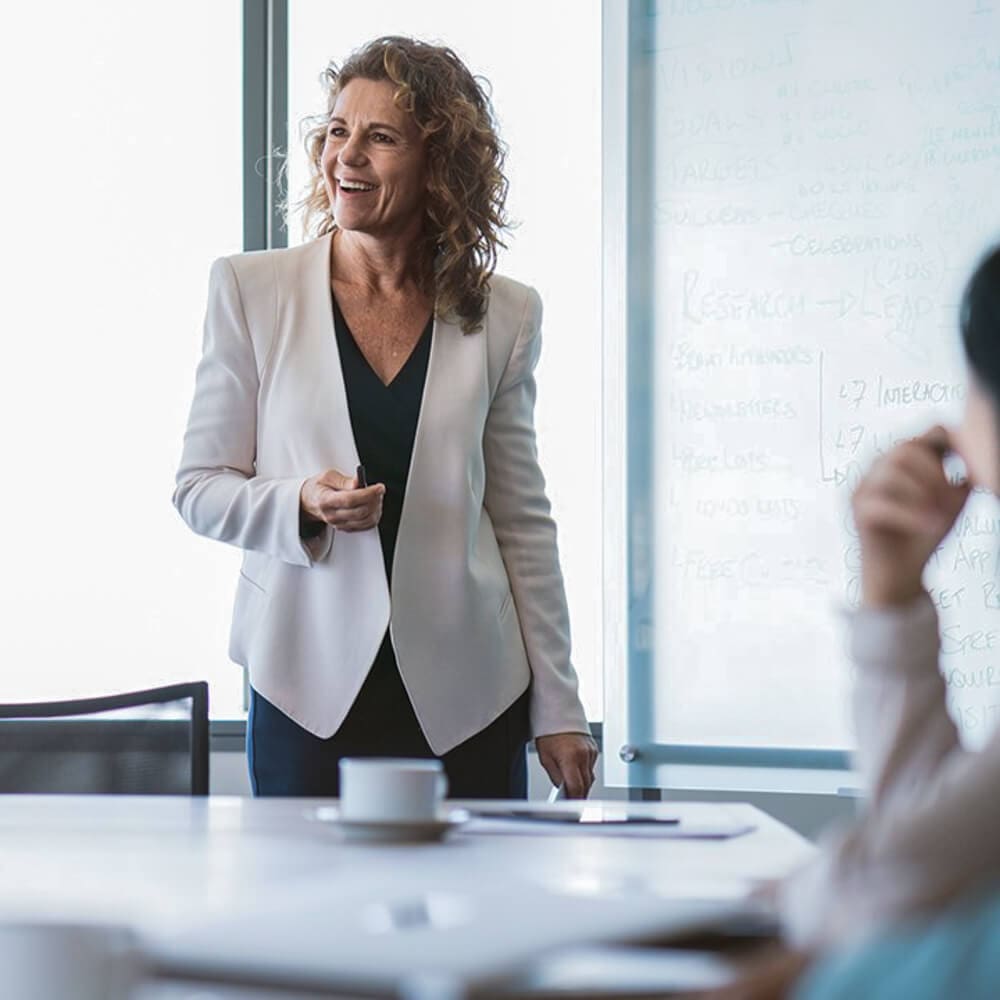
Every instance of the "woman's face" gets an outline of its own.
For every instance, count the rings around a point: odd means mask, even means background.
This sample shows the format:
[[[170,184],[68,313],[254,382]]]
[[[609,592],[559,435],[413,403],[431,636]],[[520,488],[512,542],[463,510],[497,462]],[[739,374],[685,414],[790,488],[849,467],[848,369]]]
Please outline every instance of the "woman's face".
[[[956,448],[964,461],[970,478],[973,484],[987,489],[1000,497],[1000,414],[989,393],[980,386],[975,377],[970,377],[965,412],[961,423],[955,433]]]
[[[399,235],[419,226],[424,212],[427,185],[425,142],[412,116],[396,106],[393,100],[394,85],[388,81],[354,79],[340,92],[330,117],[322,157],[322,169],[334,220],[340,229],[386,238]]]

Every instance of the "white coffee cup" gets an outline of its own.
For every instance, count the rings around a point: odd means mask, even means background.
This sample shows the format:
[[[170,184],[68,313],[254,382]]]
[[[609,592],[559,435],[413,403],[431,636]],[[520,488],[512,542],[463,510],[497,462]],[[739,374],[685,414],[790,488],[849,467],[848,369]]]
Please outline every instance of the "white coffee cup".
[[[70,996],[76,1000],[127,1000],[138,986],[142,973],[138,949],[133,935],[124,928],[34,920],[30,921],[0,921],[0,994],[7,1000],[51,1000]]]
[[[414,823],[433,821],[439,818],[439,807],[447,792],[447,780],[441,761],[433,759],[372,758],[344,758],[339,761],[340,791],[340,814],[344,819],[356,821]]]

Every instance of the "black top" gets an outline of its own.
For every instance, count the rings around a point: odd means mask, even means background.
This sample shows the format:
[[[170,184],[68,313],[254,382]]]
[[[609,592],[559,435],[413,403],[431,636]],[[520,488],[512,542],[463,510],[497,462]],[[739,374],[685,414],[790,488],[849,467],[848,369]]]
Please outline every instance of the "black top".
[[[370,484],[382,483],[386,486],[379,532],[386,572],[391,585],[392,564],[428,365],[433,329],[433,314],[428,322],[411,354],[393,380],[386,386],[372,368],[358,346],[345,320],[334,295],[332,295],[334,322],[352,428],[360,459]]]

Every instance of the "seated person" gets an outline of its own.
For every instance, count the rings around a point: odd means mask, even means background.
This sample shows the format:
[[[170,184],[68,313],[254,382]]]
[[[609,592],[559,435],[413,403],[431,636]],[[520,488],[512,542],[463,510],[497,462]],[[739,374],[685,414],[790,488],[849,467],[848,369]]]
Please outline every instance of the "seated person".
[[[952,432],[938,426],[898,446],[875,462],[853,497],[853,511],[862,551],[862,603],[851,617],[851,653],[857,672],[853,695],[857,758],[870,797],[863,816],[852,827],[827,843],[816,859],[778,888],[779,908],[791,950],[765,959],[737,984],[712,996],[748,1000],[794,995],[797,1000],[873,997],[979,997],[975,983],[990,959],[996,972],[1000,953],[1000,729],[978,753],[964,750],[946,706],[946,684],[938,668],[939,639],[935,607],[921,582],[925,564],[954,525],[974,486],[1000,496],[1000,250],[998,246],[984,258],[968,283],[962,306],[961,327],[969,375],[966,409],[961,425]],[[954,484],[945,473],[944,458],[952,450],[964,459],[969,481]],[[836,957],[817,964],[814,957],[830,953]],[[993,976],[994,995],[1000,996],[1000,978]],[[946,954],[948,942],[965,953]]]
[[[952,433],[938,427],[895,448],[876,462],[853,496],[853,511],[862,551],[862,607],[852,616],[851,654],[857,670],[853,699],[858,761],[870,799],[863,818],[782,889],[782,912],[792,942],[820,947],[840,944],[909,917],[932,914],[1000,875],[1000,730],[980,752],[964,751],[946,705],[946,684],[938,668],[939,639],[935,607],[922,585],[923,567],[955,523],[974,485],[1000,495],[1000,246],[984,259],[969,282],[962,305],[961,326],[969,373],[966,411],[960,427]],[[955,484],[946,477],[942,459],[952,449],[964,459],[970,480]]]

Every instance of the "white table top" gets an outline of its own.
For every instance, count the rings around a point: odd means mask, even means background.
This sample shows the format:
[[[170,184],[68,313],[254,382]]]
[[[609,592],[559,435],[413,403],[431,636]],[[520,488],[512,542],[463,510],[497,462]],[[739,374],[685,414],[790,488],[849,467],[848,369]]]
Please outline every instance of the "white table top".
[[[581,914],[594,899],[602,902],[612,939],[624,915],[654,912],[655,906],[683,900],[741,901],[759,882],[783,875],[809,857],[813,848],[792,831],[748,804],[724,805],[727,814],[755,826],[750,834],[723,840],[658,839],[566,834],[539,836],[457,832],[442,844],[381,846],[344,843],[329,825],[314,819],[315,810],[331,801],[213,797],[205,799],[72,796],[0,796],[0,913],[104,921],[128,924],[152,940],[173,940],[200,923],[232,919],[253,930],[254,914],[280,913],[284,928],[301,913],[302,931],[289,947],[308,951],[309,905],[319,900],[327,907],[391,885],[426,891],[449,887],[486,898],[520,892],[540,901],[546,893],[579,899]],[[686,822],[712,816],[715,803],[631,803],[630,808],[654,814],[681,812]]]

